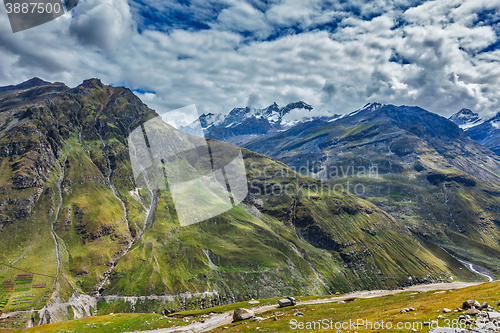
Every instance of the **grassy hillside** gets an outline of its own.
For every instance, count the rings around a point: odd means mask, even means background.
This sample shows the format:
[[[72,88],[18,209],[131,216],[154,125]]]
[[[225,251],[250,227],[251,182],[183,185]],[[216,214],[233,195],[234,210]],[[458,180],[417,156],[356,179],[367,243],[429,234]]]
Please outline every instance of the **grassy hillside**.
[[[403,226],[371,204],[346,194],[329,194],[329,186],[294,173],[282,165],[260,155],[246,151],[245,161],[249,170],[248,179],[251,189],[286,183],[291,188],[300,187],[297,193],[290,196],[284,193],[253,193],[244,204],[205,222],[181,228],[176,220],[175,211],[168,190],[161,193],[155,220],[128,254],[119,261],[112,277],[110,287],[105,293],[125,295],[172,294],[179,290],[202,292],[206,290],[218,290],[223,298],[238,299],[242,296],[259,297],[277,296],[285,292],[293,293],[316,294],[331,291],[347,291],[363,288],[380,288],[408,284],[410,278],[429,281],[448,278],[448,264],[438,259],[420,245]],[[262,180],[261,171],[265,168],[272,175],[291,175],[284,177],[275,176]],[[265,203],[257,209],[252,205],[259,202]],[[461,278],[473,278],[465,271]]]

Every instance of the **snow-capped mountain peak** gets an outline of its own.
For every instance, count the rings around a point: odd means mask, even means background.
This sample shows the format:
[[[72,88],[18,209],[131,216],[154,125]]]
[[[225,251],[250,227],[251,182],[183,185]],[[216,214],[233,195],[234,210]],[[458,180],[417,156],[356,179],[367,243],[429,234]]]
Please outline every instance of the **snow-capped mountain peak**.
[[[478,114],[474,112],[469,109],[464,108],[450,117],[449,120],[453,122],[457,125],[464,130],[466,130],[483,123],[485,120],[482,119]]]
[[[275,103],[263,109],[253,109],[248,107],[242,108],[234,108],[230,113],[225,116],[221,114],[215,114],[211,113],[201,115],[198,124],[198,120],[187,126],[181,128],[183,131],[192,127],[201,125],[203,129],[214,127],[233,127],[240,124],[244,121],[250,118],[263,119],[267,120],[271,124],[280,127],[289,127],[285,125],[288,124],[293,120],[295,125],[299,119],[310,119],[311,117],[309,113],[314,108],[303,101],[295,102],[282,107]]]
[[[500,112],[498,112],[495,116],[488,120],[492,127],[498,130],[500,129]]]
[[[202,128],[206,128],[210,126],[218,125],[219,124],[223,121],[224,117],[220,114],[217,114],[209,113],[207,114],[203,114],[203,115],[199,117],[200,125],[201,123]]]
[[[179,130],[193,135],[202,136],[204,135],[204,130],[207,128],[217,126],[224,120],[224,116],[220,114],[207,113],[202,115],[192,123],[188,125],[179,127]]]
[[[284,131],[298,124],[318,119],[328,120],[338,116],[327,111],[313,110],[312,106],[302,101],[298,101],[282,106],[275,103],[263,109],[259,109],[247,107],[241,108],[234,108],[227,115],[217,114],[204,114],[197,120],[190,125],[179,128],[182,131],[197,135],[200,131],[200,125],[205,135],[211,136],[211,132],[218,139],[227,140],[231,137],[238,136],[261,135],[273,131]]]
[[[346,115],[347,117],[351,117],[357,115],[362,112],[372,112],[377,110],[383,107],[385,105],[380,103],[374,102],[375,103],[370,103],[366,104],[363,108],[356,110]]]
[[[268,116],[274,114],[279,114],[281,109],[279,105],[278,104],[274,102],[273,104],[261,110],[260,110],[259,114],[264,116]]]

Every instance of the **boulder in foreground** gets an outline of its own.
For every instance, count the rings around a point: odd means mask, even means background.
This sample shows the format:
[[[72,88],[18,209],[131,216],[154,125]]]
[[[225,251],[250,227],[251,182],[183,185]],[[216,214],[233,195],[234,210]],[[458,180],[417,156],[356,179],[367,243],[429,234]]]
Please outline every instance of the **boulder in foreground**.
[[[233,315],[233,320],[236,321],[240,321],[249,319],[255,316],[254,311],[242,308],[237,308],[239,309],[234,310]]]

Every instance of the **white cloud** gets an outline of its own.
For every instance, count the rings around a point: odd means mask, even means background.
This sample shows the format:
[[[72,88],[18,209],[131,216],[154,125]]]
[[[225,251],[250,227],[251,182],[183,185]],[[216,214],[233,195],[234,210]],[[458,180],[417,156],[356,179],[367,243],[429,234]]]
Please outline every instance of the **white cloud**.
[[[217,26],[218,28],[241,32],[253,32],[258,34],[262,38],[266,38],[272,29],[267,22],[264,14],[253,6],[245,2],[234,0],[230,1],[232,6],[224,10],[218,15]]]
[[[103,51],[112,56],[118,51],[124,41],[131,36],[131,34],[135,29],[135,23],[132,19],[130,8],[126,2],[121,0],[88,0],[80,3],[74,10],[74,18],[70,21],[69,30],[70,34],[75,37],[83,45],[96,48]]]
[[[99,77],[106,83],[121,84],[151,92],[140,96],[149,105],[161,113],[195,103],[201,112],[229,112],[232,108],[246,106],[248,102],[263,107],[275,101],[282,105],[301,99],[317,108],[340,113],[351,111],[368,102],[376,101],[399,104],[415,104],[447,116],[465,106],[488,114],[499,110],[500,74],[498,51],[476,54],[481,50],[495,42],[497,37],[491,26],[472,26],[478,11],[500,7],[498,1],[466,0],[449,0],[429,1],[404,13],[398,8],[408,5],[408,1],[350,1],[351,6],[358,6],[362,15],[382,14],[368,21],[348,14],[346,6],[335,2],[331,8],[321,11],[322,3],[286,0],[272,4],[265,12],[241,1],[227,0],[211,30],[174,30],[167,32],[146,29],[138,33],[131,8],[126,0],[82,0],[71,17],[66,15],[44,26],[13,35],[4,19],[0,19],[0,56],[4,65],[0,68],[0,85],[17,83],[35,76],[54,81],[63,81],[73,86],[90,77]],[[297,24],[306,31],[262,42],[275,29]],[[332,21],[339,23],[339,28],[333,33],[319,29],[307,29]],[[179,125],[187,121],[181,114],[173,115]],[[242,37],[241,31],[255,32],[251,38]],[[396,21],[403,18],[407,23],[395,28]],[[165,5],[151,0],[160,9]]]
[[[296,24],[307,25],[311,23],[313,17],[319,14],[319,8],[321,1],[315,0],[310,1],[294,0],[285,0],[271,7],[266,13],[266,15],[269,21],[280,25],[287,26]]]

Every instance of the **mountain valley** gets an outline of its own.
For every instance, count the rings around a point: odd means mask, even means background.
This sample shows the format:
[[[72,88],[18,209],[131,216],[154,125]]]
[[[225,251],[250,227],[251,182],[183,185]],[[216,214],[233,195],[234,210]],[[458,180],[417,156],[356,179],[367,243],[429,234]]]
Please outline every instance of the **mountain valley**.
[[[0,237],[3,246],[0,252],[0,274],[3,284],[0,294],[1,326],[33,325],[114,312],[166,312],[210,307],[247,299],[292,295],[320,295],[366,289],[394,288],[422,282],[450,281],[454,279],[473,281],[484,278],[471,272],[448,252],[428,241],[438,232],[471,242],[470,250],[479,256],[497,250],[498,228],[491,219],[496,217],[497,159],[484,148],[467,142],[478,160],[471,167],[470,160],[457,157],[456,167],[438,160],[435,151],[428,152],[422,165],[432,165],[432,174],[440,175],[447,169],[446,178],[430,178],[436,188],[452,183],[455,187],[440,195],[454,195],[472,187],[481,200],[481,209],[489,208],[480,229],[469,227],[460,219],[457,223],[466,233],[455,230],[446,233],[441,230],[448,220],[433,228],[424,224],[418,230],[389,210],[391,215],[364,199],[335,188],[334,184],[297,173],[282,163],[242,148],[249,194],[242,203],[217,216],[202,222],[186,226],[180,226],[171,188],[137,187],[130,160],[128,138],[132,130],[159,116],[126,88],[103,85],[98,79],[90,79],[72,89],[60,82],[9,89],[0,93],[0,158],[1,178]],[[175,135],[183,141],[200,140],[166,125],[157,131],[162,135]],[[237,147],[209,138],[212,151],[239,151]],[[278,134],[268,142],[299,128],[311,128],[315,124],[335,124],[316,119]],[[370,127],[360,125],[345,136],[349,140]],[[468,169],[476,167],[481,178],[473,178],[459,168]],[[380,162],[380,172],[393,171],[393,163]],[[290,166],[300,165],[293,158],[276,155]],[[186,154],[181,162],[190,169],[194,164]],[[394,146],[393,150],[406,156],[404,146]],[[484,242],[478,245],[477,237],[484,237]],[[311,142],[310,138],[302,137],[301,142]],[[496,269],[488,260],[484,265]]]

